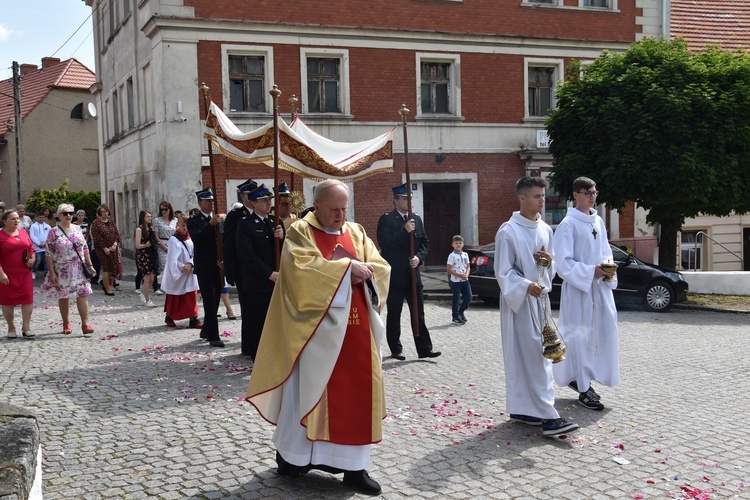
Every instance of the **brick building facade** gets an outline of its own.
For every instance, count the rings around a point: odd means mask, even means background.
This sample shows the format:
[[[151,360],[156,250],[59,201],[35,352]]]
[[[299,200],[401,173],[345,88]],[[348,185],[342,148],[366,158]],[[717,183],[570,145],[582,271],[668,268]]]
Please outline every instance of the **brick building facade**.
[[[552,163],[545,144],[544,121],[548,109],[554,106],[555,89],[571,59],[593,60],[604,50],[622,50],[643,35],[661,35],[665,0],[385,0],[365,3],[337,0],[320,3],[280,3],[236,1],[85,0],[95,12],[99,96],[105,116],[99,121],[104,169],[103,192],[107,192],[126,235],[139,208],[155,207],[163,197],[182,210],[195,205],[193,191],[210,184],[206,141],[201,138],[201,118],[205,114],[197,88],[202,81],[209,85],[212,98],[242,130],[252,130],[272,119],[269,91],[274,83],[283,91],[279,104],[283,119],[289,120],[291,94],[297,95],[302,118],[312,129],[333,140],[351,142],[372,138],[401,123],[398,110],[403,103],[411,110],[408,120],[409,160],[416,212],[422,215],[435,249],[427,263],[443,264],[453,234],[461,232],[470,245],[491,242],[498,227],[518,207],[513,190],[515,181],[524,174],[545,175]],[[403,135],[400,127],[394,133],[395,173],[370,177],[353,186],[351,216],[373,235],[379,215],[393,207],[389,188],[404,181]],[[269,167],[246,165],[214,155],[219,205],[223,209],[235,201],[234,187],[249,177],[267,182],[274,177]],[[632,207],[624,212],[628,225],[614,212],[607,217],[612,237],[633,237]],[[567,204],[549,192],[546,216],[554,224]],[[313,183],[281,173],[280,179],[305,192],[309,205]]]

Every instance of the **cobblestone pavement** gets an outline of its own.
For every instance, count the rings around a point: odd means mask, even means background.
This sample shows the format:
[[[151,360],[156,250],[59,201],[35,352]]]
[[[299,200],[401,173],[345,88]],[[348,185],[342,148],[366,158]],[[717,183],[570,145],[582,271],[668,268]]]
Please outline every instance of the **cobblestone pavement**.
[[[383,498],[543,498],[547,499],[724,498],[750,496],[750,456],[744,423],[750,389],[750,369],[742,350],[748,342],[748,316],[687,310],[656,314],[633,310],[620,312],[622,385],[612,388],[596,386],[607,408],[599,413],[578,406],[573,391],[557,388],[557,406],[563,416],[580,424],[583,430],[564,439],[544,439],[537,428],[509,422],[504,410],[504,383],[498,309],[476,302],[468,312],[468,325],[452,326],[449,302],[437,300],[426,303],[427,322],[436,348],[444,354],[435,360],[419,360],[407,333],[404,341],[406,361],[383,359],[388,409],[383,442],[374,446],[370,475],[383,485]],[[84,339],[73,307],[74,335],[63,336],[56,302],[37,295],[32,323],[37,340],[4,340],[0,340],[0,400],[33,410],[39,415],[43,450],[44,495],[47,499],[96,498],[348,498],[360,496],[342,486],[339,478],[317,471],[293,480],[276,475],[270,440],[273,428],[243,401],[252,365],[239,354],[239,321],[220,320],[227,349],[212,349],[199,341],[196,329],[165,329],[161,309],[142,307],[130,282],[123,283],[115,297],[106,297],[99,288],[90,298],[94,335]],[[408,333],[407,314],[401,320]],[[161,307],[164,297],[154,297]]]

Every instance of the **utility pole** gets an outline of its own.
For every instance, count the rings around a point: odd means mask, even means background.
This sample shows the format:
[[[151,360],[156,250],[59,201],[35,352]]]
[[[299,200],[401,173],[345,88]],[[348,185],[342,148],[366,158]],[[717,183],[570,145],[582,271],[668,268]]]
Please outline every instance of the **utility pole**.
[[[23,167],[21,130],[22,126],[21,98],[20,79],[20,70],[18,62],[13,61],[12,65],[13,77],[13,83],[15,118],[14,129],[15,135],[16,157],[16,179],[17,199],[16,203],[23,203],[22,196],[23,182],[22,175]]]

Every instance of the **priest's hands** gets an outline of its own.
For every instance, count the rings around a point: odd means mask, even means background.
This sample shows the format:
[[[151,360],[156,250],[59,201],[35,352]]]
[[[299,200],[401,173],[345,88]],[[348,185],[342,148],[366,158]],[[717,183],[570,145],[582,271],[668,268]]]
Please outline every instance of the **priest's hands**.
[[[357,285],[373,277],[374,275],[374,269],[371,264],[367,264],[359,261],[351,260],[351,280],[353,285]]]

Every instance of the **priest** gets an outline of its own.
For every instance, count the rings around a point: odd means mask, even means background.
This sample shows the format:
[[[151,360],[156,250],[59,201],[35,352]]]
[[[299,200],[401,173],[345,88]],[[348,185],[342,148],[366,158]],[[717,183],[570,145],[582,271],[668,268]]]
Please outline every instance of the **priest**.
[[[554,377],[559,386],[567,386],[579,393],[579,404],[591,410],[600,411],[604,408],[599,395],[591,385],[592,380],[607,386],[619,385],[619,355],[617,317],[613,294],[618,282],[613,273],[602,268],[602,262],[612,262],[613,256],[608,240],[604,223],[594,208],[598,195],[595,182],[587,177],[579,177],[573,183],[573,194],[575,206],[568,209],[566,216],[559,225],[555,234],[555,256],[558,274],[563,278],[558,326],[567,346],[566,361],[553,366]]]
[[[551,290],[555,270],[552,255],[553,246],[552,229],[540,217],[544,206],[546,181],[539,177],[524,177],[517,182],[516,187],[520,210],[513,213],[511,219],[502,225],[496,235],[494,271],[501,290],[501,327],[506,386],[506,408],[511,420],[533,426],[541,426],[544,437],[556,437],[578,429],[577,425],[561,418],[554,406],[555,401],[551,361],[543,357],[542,330],[548,317],[549,303],[548,294]],[[550,264],[545,267],[538,264],[542,256]]]
[[[247,398],[266,420],[277,426],[273,435],[279,474],[293,476],[315,469],[344,474],[344,483],[362,493],[376,495],[381,492],[380,485],[368,476],[371,444],[382,441],[382,420],[386,415],[380,349],[384,328],[379,312],[386,299],[390,276],[390,268],[360,225],[346,221],[349,193],[347,186],[336,180],[326,180],[315,187],[314,210],[289,228],[283,249],[279,274],[273,293],[248,391]]]

